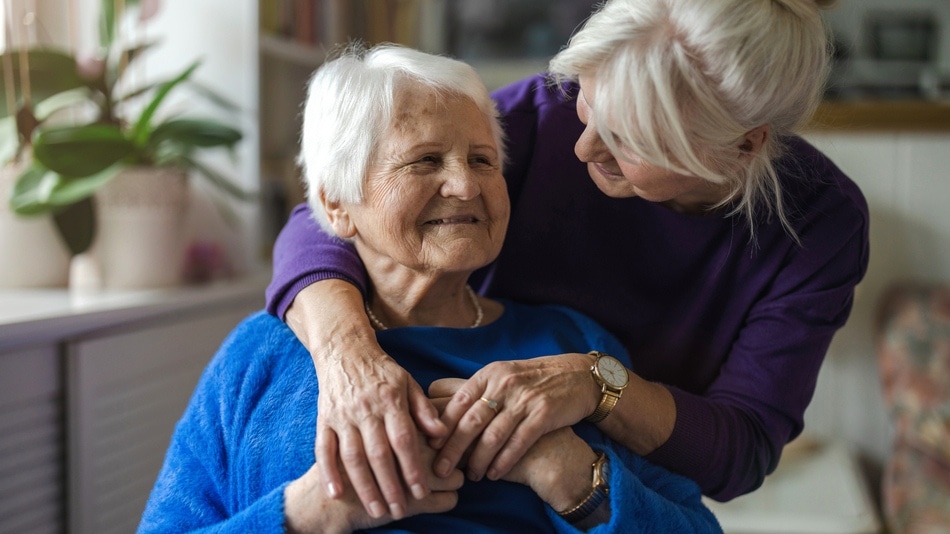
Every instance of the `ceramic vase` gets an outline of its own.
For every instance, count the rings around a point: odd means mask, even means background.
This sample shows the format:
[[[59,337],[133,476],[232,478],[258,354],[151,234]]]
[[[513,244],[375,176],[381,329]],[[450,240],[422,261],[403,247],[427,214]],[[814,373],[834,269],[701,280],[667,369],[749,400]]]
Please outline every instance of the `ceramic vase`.
[[[133,167],[123,171],[96,193],[97,231],[90,255],[97,265],[102,287],[109,290],[131,290],[173,287],[181,284],[184,261],[184,228],[188,194],[187,172],[176,168]]]
[[[18,175],[28,162],[0,165],[0,289],[62,287],[67,285],[69,274],[70,253],[60,236],[51,217],[47,215],[24,217],[16,215],[9,207],[9,199]]]

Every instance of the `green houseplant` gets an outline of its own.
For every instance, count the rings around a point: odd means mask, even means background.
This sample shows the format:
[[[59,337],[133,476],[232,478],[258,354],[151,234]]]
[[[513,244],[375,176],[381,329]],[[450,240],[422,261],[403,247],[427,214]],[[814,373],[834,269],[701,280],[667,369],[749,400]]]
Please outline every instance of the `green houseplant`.
[[[7,158],[31,157],[32,161],[19,175],[9,202],[13,212],[23,216],[51,214],[71,253],[78,254],[86,251],[92,243],[96,232],[95,193],[126,169],[138,167],[174,168],[194,172],[233,198],[248,200],[251,195],[196,158],[196,154],[214,147],[232,151],[243,135],[236,128],[212,119],[175,116],[160,118],[158,111],[172,91],[188,83],[199,62],[195,61],[173,78],[128,90],[122,82],[129,69],[151,46],[120,46],[115,34],[117,19],[114,0],[103,0],[101,20],[104,57],[82,62],[67,52],[47,49],[8,50],[1,58],[6,79],[14,81],[0,88],[0,129],[7,128]],[[225,106],[230,104],[208,90],[192,85],[213,103]],[[69,109],[72,117],[62,120],[64,109]]]

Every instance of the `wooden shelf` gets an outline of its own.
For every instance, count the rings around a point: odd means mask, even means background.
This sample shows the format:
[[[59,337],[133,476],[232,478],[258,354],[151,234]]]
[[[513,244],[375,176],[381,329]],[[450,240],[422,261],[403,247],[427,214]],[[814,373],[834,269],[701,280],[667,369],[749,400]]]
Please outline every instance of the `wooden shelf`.
[[[266,57],[280,59],[304,67],[314,69],[322,63],[326,56],[326,49],[320,45],[312,45],[304,44],[288,38],[261,32],[259,42],[260,53]]]
[[[950,101],[906,100],[908,101],[827,101],[821,104],[808,130],[813,131],[908,131],[931,132],[950,132]]]

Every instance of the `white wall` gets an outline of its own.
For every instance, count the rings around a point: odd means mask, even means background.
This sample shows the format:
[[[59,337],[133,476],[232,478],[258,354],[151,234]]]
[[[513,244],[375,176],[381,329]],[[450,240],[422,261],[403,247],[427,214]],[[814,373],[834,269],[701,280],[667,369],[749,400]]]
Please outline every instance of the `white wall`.
[[[814,133],[806,137],[833,159],[861,188],[867,199],[871,215],[870,236],[871,240],[870,263],[866,278],[859,286],[853,312],[848,324],[836,336],[821,373],[814,401],[806,413],[806,428],[817,435],[843,437],[873,461],[882,461],[890,451],[891,427],[884,411],[872,330],[873,313],[883,290],[890,284],[900,280],[950,281],[950,211],[946,202],[950,197],[950,134],[882,133]]]

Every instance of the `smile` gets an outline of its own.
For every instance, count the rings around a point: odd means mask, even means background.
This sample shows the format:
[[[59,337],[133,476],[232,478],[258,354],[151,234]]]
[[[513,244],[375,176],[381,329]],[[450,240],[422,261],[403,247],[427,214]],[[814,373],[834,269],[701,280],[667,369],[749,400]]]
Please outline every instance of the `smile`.
[[[430,220],[425,222],[424,224],[429,225],[458,224],[473,224],[479,222],[477,218],[473,217],[458,217],[456,218],[446,218]]]
[[[602,176],[607,179],[613,181],[620,181],[626,179],[622,173],[616,173],[608,170],[600,164],[594,163],[593,165]]]

